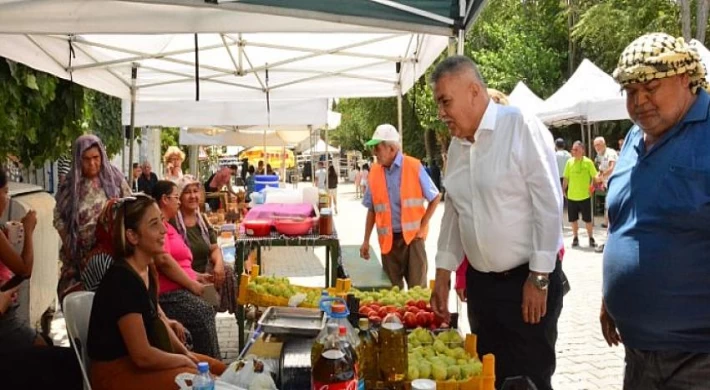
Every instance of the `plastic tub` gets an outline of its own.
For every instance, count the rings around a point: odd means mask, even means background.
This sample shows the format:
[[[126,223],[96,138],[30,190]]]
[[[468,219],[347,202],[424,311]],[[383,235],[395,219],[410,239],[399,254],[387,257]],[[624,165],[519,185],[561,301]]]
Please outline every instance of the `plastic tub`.
[[[260,236],[258,237],[267,236],[270,234],[271,225],[270,221],[264,220],[252,220],[250,221],[244,221],[243,223],[245,230],[245,234],[252,236]]]
[[[297,236],[304,235],[308,234],[312,227],[313,223],[311,218],[307,218],[305,219],[280,219],[274,221],[274,225],[277,231],[282,234],[292,236]]]

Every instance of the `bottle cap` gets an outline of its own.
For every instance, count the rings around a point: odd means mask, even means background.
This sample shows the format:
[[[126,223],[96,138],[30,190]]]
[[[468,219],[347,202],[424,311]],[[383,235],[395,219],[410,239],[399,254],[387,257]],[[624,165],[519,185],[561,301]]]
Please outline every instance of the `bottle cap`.
[[[201,373],[205,373],[209,372],[209,363],[207,362],[199,362],[198,365],[198,372]]]
[[[360,329],[364,330],[369,329],[369,322],[368,318],[360,318],[358,322],[358,325]]]
[[[341,303],[333,303],[331,306],[332,313],[344,313],[345,311],[345,305]]]

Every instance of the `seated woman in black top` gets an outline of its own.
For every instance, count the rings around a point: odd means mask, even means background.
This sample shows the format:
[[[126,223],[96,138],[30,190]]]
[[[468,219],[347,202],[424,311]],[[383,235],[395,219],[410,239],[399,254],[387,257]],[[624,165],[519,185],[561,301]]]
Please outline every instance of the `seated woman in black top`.
[[[160,211],[152,198],[139,196],[125,199],[115,204],[121,209],[117,214],[114,238],[115,261],[104,277],[95,295],[91,316],[87,343],[89,355],[92,360],[91,371],[92,386],[95,390],[143,388],[150,389],[177,389],[174,379],[177,374],[185,372],[196,373],[196,362],[209,361],[212,373],[219,374],[226,368],[224,364],[208,357],[191,353],[185,348],[176,335],[157,313],[157,279],[152,265],[153,257],[163,252],[165,230]]]

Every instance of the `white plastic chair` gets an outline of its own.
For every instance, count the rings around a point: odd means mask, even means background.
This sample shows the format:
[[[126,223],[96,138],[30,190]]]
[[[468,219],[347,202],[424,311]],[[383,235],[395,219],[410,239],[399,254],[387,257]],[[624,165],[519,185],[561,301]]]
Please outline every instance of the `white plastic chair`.
[[[88,356],[87,343],[89,323],[94,297],[94,292],[81,291],[72,293],[66,296],[63,302],[63,311],[65,319],[67,332],[80,365],[84,381],[84,390],[91,390],[90,382],[87,374],[90,367],[90,360]]]

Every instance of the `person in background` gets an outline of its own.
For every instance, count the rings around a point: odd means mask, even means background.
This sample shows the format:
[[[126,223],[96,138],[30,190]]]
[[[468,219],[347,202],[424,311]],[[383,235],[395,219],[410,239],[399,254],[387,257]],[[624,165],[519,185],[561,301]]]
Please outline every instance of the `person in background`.
[[[620,138],[619,140],[618,138],[618,147],[619,153],[620,153],[623,147],[624,143],[624,138]]]
[[[472,60],[463,56],[452,56],[441,61],[433,72],[431,78],[440,118],[447,126],[453,138],[449,147],[444,186],[448,190],[436,257],[436,278],[430,304],[437,316],[449,322],[450,316],[448,309],[451,273],[457,269],[465,253],[470,263],[467,276],[468,309],[478,322],[478,355],[493,353],[496,359],[495,370],[496,388],[500,388],[507,377],[528,376],[540,390],[550,390],[556,363],[555,348],[557,336],[557,323],[562,307],[562,270],[557,254],[562,238],[561,223],[562,199],[553,149],[553,137],[542,122],[514,107],[496,104],[488,95],[485,83]]]
[[[254,166],[250,165],[248,168],[248,175],[245,182],[246,192],[246,201],[249,202],[250,200],[250,194],[254,192],[255,188],[255,173],[256,171]]]
[[[328,169],[328,193],[331,200],[331,203],[334,209],[334,213],[337,215],[338,214],[337,201],[337,193],[338,181],[339,181],[337,173],[333,165],[330,165]]]
[[[642,35],[623,50],[612,76],[625,91],[627,111],[634,125],[629,132],[610,180],[607,198],[609,206],[609,234],[604,251],[602,293],[600,316],[602,334],[610,346],[622,343],[625,350],[624,390],[706,390],[710,384],[710,250],[710,132],[710,97],[705,66],[695,49],[680,38],[661,33]]]
[[[177,389],[174,378],[181,373],[197,373],[196,364],[204,361],[209,363],[213,374],[220,375],[227,367],[215,359],[189,352],[158,312],[158,283],[152,260],[164,253],[164,244],[167,239],[165,226],[161,212],[152,198],[141,195],[134,198],[127,198],[117,202],[116,225],[114,233],[115,262],[106,274],[95,295],[89,323],[87,346],[91,364],[91,386],[95,390],[134,389]]]
[[[37,222],[36,212],[30,209],[21,220],[24,231],[24,239],[21,252],[17,252],[8,237],[5,226],[0,234],[0,286],[6,283],[15,275],[30,278],[33,270],[34,258],[34,248],[33,235]],[[34,346],[47,346],[46,342],[36,331],[20,321],[17,311],[18,305],[12,304],[7,310],[3,310],[0,316],[0,350],[5,351],[27,348]],[[10,202],[8,178],[4,169],[0,168],[0,214],[4,214],[8,207]]]
[[[566,145],[564,139],[558,137],[555,141],[555,156],[559,175],[560,185],[563,186],[564,178],[564,171],[567,163],[572,156],[566,149]]]
[[[221,249],[217,242],[217,235],[214,229],[200,211],[200,201],[202,197],[202,190],[198,181],[191,175],[184,175],[178,183],[178,193],[180,197],[180,207],[176,217],[170,220],[171,224],[177,231],[188,245],[192,254],[192,269],[201,274],[207,274],[213,277],[215,287],[220,297],[220,305],[217,311],[236,313],[237,306],[236,297],[236,289],[237,280],[232,266],[224,263]]]
[[[355,171],[354,178],[354,182],[356,194],[356,199],[357,199],[361,198],[362,194],[361,188],[362,178],[362,174],[361,169],[359,165],[355,165],[354,170]]]
[[[234,165],[225,166],[210,176],[205,183],[205,191],[208,193],[219,193],[222,189],[226,187],[228,193],[237,198],[237,194],[234,190],[231,184],[231,179],[237,174],[238,166],[233,164]],[[210,198],[207,202],[209,205],[211,210],[215,210],[219,209],[220,203],[220,198]]]
[[[81,290],[80,274],[85,263],[86,256],[95,244],[95,228],[97,220],[104,206],[109,199],[131,195],[131,190],[120,170],[109,162],[104,146],[100,139],[94,135],[82,135],[74,142],[72,168],[57,193],[54,214],[54,225],[61,239],[60,259],[62,263],[57,292],[61,303],[64,296],[70,292]]]
[[[57,161],[58,185],[61,186],[64,182],[68,173],[71,169],[72,165],[71,150],[66,153],[61,155]]]
[[[138,191],[144,193],[148,195],[152,195],[152,191],[155,185],[158,181],[158,176],[152,171],[152,167],[149,161],[144,161],[142,164],[142,173],[138,179]]]
[[[241,161],[241,168],[240,175],[243,183],[247,182],[246,181],[248,171],[249,167],[249,162],[248,158],[243,158]]]
[[[327,181],[327,174],[328,174],[325,168],[324,169],[324,164],[321,160],[321,162],[318,162],[318,168],[315,173],[315,183],[314,183],[319,190],[326,191],[327,189],[326,183]]]
[[[597,154],[595,158],[595,163],[598,170],[596,181],[601,184],[603,192],[608,190],[608,180],[612,173],[618,157],[617,152],[611,148],[607,147],[604,137],[598,137],[594,139],[593,145]],[[608,228],[608,209],[605,201],[604,212],[604,223],[602,224],[602,228]],[[602,244],[596,248],[596,252],[601,253],[606,245]]]
[[[275,171],[272,168],[270,164],[267,164],[266,167],[266,174],[269,175],[276,175]]]
[[[75,389],[81,387],[82,379],[78,363],[71,349],[51,346],[51,340],[46,340],[34,329],[30,327],[20,319],[18,299],[19,285],[0,293],[0,372],[3,388],[13,388],[42,389],[46,388]],[[20,220],[24,230],[24,240],[19,254],[9,239],[5,226],[0,234],[0,286],[5,285],[14,275],[31,278],[34,262],[34,244],[33,235],[37,222],[36,212],[31,210]],[[0,169],[0,214],[4,214],[10,204],[8,177],[4,169]],[[36,375],[37,366],[42,367],[44,375]]]
[[[166,171],[164,177],[165,180],[176,181],[183,175],[182,164],[186,158],[185,154],[179,147],[175,146],[169,146],[163,157],[163,160],[166,167]]]
[[[258,161],[256,172],[257,175],[262,175],[266,174],[266,172],[263,159],[262,161],[261,159],[260,161]]]
[[[598,181],[597,171],[592,160],[585,156],[584,145],[579,141],[575,141],[572,148],[572,154],[573,158],[569,159],[565,167],[564,173],[563,188],[568,200],[568,221],[571,223],[573,235],[572,247],[579,247],[578,231],[579,229],[578,223],[580,213],[582,215],[582,219],[585,223],[589,239],[589,247],[594,248],[596,245],[593,235],[593,228],[591,198],[592,193],[590,189]]]
[[[409,288],[416,286],[427,287],[427,258],[425,248],[425,241],[428,231],[428,224],[440,200],[440,195],[420,161],[402,153],[399,134],[393,125],[383,124],[377,127],[371,139],[366,145],[372,147],[378,162],[373,165],[362,203],[367,209],[367,214],[364,239],[360,249],[360,256],[368,261],[370,257],[369,239],[375,225],[381,251],[383,268],[393,285],[403,288],[405,279]]]
[[[194,272],[192,268],[192,253],[183,238],[172,225],[167,222],[177,216],[180,204],[180,195],[174,182],[168,181],[159,181],[154,190],[153,197],[161,210],[164,221],[164,226],[167,233],[164,240],[164,254],[155,257],[155,262],[159,278],[159,302],[167,317],[178,321],[189,330],[193,338],[193,351],[216,358],[220,357],[215,318],[216,313],[212,307],[205,301],[201,297],[204,291],[205,285],[213,282],[213,276]]]
[[[366,162],[362,167],[361,172],[361,197],[364,197],[368,184],[370,167]]]
[[[138,180],[142,174],[142,168],[139,164],[139,163],[136,162],[132,164],[132,176],[130,182],[132,192],[136,193],[137,192],[139,191]]]

